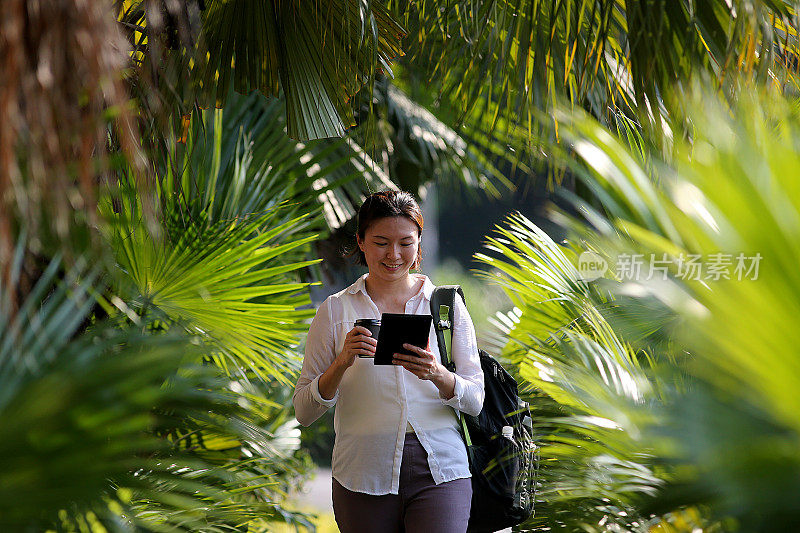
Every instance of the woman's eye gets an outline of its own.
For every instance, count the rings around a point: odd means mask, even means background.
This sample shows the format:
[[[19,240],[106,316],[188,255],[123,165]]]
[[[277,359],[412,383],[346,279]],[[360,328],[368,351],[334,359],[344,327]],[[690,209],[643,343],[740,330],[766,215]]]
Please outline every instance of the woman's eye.
[[[374,245],[379,246],[386,246],[390,243],[386,242],[380,242],[374,241]],[[413,243],[401,243],[399,244],[403,247],[408,247],[413,245]]]

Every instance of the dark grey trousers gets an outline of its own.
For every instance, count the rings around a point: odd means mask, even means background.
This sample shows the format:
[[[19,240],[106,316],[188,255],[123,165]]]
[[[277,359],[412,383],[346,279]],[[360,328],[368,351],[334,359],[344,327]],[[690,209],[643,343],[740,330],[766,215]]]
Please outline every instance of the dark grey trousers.
[[[466,533],[471,504],[472,488],[470,479],[459,479],[435,485],[427,461],[427,454],[414,432],[408,432],[405,439],[399,482],[399,494],[373,495],[351,491],[345,488],[334,479],[332,491],[333,506],[336,521],[341,533]]]

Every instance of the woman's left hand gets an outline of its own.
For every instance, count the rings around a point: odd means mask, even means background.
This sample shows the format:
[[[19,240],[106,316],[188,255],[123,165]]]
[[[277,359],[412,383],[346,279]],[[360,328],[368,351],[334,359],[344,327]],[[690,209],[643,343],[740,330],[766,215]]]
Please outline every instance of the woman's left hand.
[[[395,353],[393,356],[393,364],[402,366],[408,370],[420,379],[431,381],[438,389],[442,398],[449,399],[454,396],[455,388],[455,376],[441,364],[437,361],[433,353],[429,351],[406,343],[403,347],[417,355],[411,355]]]
[[[444,374],[449,372],[446,368],[437,361],[433,353],[427,350],[408,344],[404,344],[403,347],[417,355],[411,355],[396,353],[393,356],[393,364],[401,365],[419,378],[425,380],[436,381],[441,378]]]

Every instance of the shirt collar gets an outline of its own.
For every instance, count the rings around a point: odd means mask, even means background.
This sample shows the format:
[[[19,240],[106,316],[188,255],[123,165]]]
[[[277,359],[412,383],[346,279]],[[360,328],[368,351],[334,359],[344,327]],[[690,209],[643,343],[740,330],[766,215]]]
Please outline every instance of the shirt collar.
[[[366,296],[367,294],[365,280],[368,274],[364,274],[357,279],[346,291],[351,294],[355,294],[359,292],[363,292]]]
[[[365,295],[367,295],[365,280],[368,274],[364,274],[355,281],[347,290],[348,293],[355,294],[361,292]],[[414,274],[417,276],[421,276],[423,279],[423,283],[421,292],[428,301],[429,301],[435,288],[435,286],[428,277],[422,274]],[[412,299],[418,298],[419,292],[412,297]]]
[[[435,288],[435,286],[427,276],[422,275],[424,279],[422,290],[424,297],[428,300],[430,300],[433,292]]]

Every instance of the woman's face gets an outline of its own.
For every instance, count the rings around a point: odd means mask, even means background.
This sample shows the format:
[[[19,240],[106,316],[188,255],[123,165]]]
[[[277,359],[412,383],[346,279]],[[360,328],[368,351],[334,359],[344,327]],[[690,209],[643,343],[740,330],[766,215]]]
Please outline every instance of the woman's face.
[[[406,277],[415,263],[419,248],[418,226],[411,220],[405,217],[399,216],[377,219],[367,228],[363,239],[358,238],[358,245],[365,256],[370,275],[386,281],[395,281]]]

